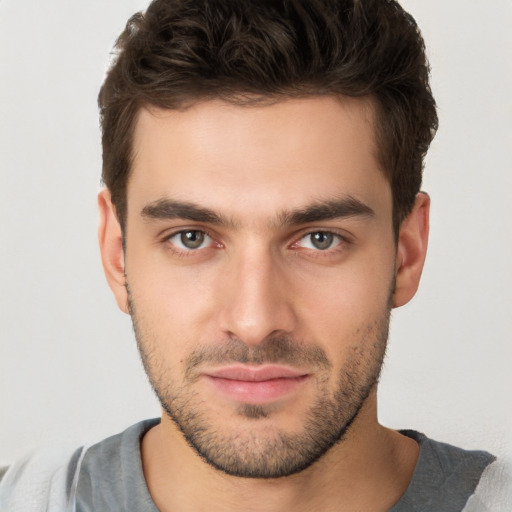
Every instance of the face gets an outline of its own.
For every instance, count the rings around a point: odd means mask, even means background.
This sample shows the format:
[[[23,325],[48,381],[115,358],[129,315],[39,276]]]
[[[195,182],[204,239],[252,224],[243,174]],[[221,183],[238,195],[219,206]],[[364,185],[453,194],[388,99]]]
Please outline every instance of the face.
[[[289,99],[270,106],[239,107],[218,101],[199,103],[185,111],[142,110],[137,123],[134,141],[136,156],[128,184],[125,265],[127,288],[118,287],[118,302],[131,313],[144,366],[163,407],[189,443],[208,463],[229,474],[248,477],[274,477],[292,474],[308,467],[340,439],[376,384],[385,350],[396,265],[396,248],[392,228],[392,200],[390,187],[377,165],[371,105],[364,100],[325,98]]]

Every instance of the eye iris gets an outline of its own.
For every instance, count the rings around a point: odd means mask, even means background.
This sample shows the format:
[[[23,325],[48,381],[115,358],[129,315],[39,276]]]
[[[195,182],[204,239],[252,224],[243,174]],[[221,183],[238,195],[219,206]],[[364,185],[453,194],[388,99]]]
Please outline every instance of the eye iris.
[[[182,232],[180,237],[182,242],[184,246],[190,249],[195,249],[201,246],[205,239],[205,235],[202,231],[188,231]]]
[[[333,241],[333,234],[324,232],[318,232],[311,235],[311,239],[312,245],[318,249],[323,250],[328,249],[332,245]]]

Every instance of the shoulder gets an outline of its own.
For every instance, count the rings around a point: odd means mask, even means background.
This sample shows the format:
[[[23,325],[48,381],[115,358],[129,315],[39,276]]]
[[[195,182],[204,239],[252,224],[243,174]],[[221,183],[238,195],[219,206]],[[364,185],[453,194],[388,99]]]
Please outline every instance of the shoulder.
[[[393,508],[393,512],[414,511],[463,510],[470,497],[474,494],[483,474],[487,467],[493,463],[495,457],[487,452],[478,450],[466,450],[446,443],[435,441],[415,431],[405,430],[400,433],[416,440],[420,446],[420,453],[412,479],[405,493],[397,505]]]
[[[116,503],[130,503],[131,510],[156,510],[146,485],[143,472],[140,445],[143,435],[152,427],[159,423],[158,419],[141,422],[114,436],[108,438],[89,448],[82,462],[75,495],[77,510],[87,511],[98,510],[116,510]]]
[[[468,450],[446,443],[434,440],[429,438],[423,434],[410,430],[401,432],[416,440],[420,445],[421,450],[420,455],[420,461],[424,466],[424,468],[438,473],[441,481],[451,478],[469,480],[478,482],[485,468],[497,458],[493,455],[483,450]]]
[[[138,485],[143,481],[140,453],[140,440],[147,430],[157,424],[159,419],[142,421],[117,435],[108,438],[90,447],[41,449],[8,467],[0,469],[0,511],[19,512],[67,512],[73,510],[79,497],[84,503],[109,493],[116,498],[121,484],[126,485],[119,475],[128,476],[135,472]],[[105,480],[112,481],[118,485],[105,485]]]
[[[44,512],[65,511],[68,503],[75,473],[85,449],[81,448],[77,449],[60,448],[58,449],[41,449],[10,466],[3,474],[0,481],[0,510],[7,510],[11,512]]]

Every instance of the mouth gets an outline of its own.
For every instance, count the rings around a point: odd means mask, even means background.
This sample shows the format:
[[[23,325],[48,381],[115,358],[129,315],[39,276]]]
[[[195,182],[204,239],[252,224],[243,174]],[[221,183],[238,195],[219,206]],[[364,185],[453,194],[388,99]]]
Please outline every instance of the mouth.
[[[309,373],[277,365],[266,365],[255,367],[239,365],[207,370],[203,375],[214,391],[230,399],[240,403],[255,404],[263,404],[273,402],[287,397],[297,391],[310,377]]]

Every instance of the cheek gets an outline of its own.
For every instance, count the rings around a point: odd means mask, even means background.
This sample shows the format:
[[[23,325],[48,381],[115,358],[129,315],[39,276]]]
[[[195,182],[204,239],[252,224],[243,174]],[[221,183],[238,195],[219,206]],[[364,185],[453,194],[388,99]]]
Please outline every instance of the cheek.
[[[302,276],[300,287],[296,289],[294,296],[303,298],[297,304],[306,336],[314,336],[319,342],[332,340],[347,343],[359,332],[380,321],[389,312],[393,281],[393,258],[388,258],[383,262],[375,258],[368,258],[353,265]]]
[[[160,344],[173,345],[173,351],[178,347],[179,352],[185,353],[187,348],[193,348],[204,335],[204,325],[211,319],[214,306],[214,293],[212,281],[201,269],[190,267],[176,267],[158,259],[147,259],[142,263],[133,258],[131,264],[127,265],[127,277],[133,304],[136,310],[138,320],[142,327],[152,332]]]

